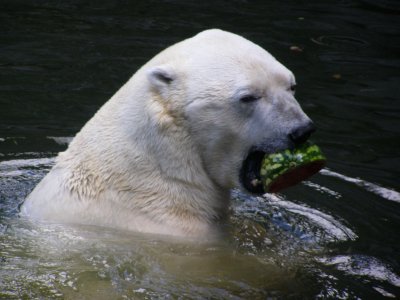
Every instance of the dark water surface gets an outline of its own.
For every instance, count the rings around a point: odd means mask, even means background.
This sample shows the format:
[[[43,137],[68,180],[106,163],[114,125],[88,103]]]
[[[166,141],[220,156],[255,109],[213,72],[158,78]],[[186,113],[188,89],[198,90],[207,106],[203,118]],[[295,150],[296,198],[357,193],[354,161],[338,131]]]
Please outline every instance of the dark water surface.
[[[5,1],[0,2],[0,299],[58,298],[73,299],[211,299],[311,299],[372,299],[400,297],[400,180],[400,98],[400,7],[397,1],[44,1]],[[213,26],[240,34],[262,46],[295,73],[298,85],[297,98],[319,128],[314,140],[322,147],[329,159],[327,169],[307,182],[279,194],[255,198],[233,190],[235,212],[232,222],[232,239],[211,245],[202,245],[92,227],[32,224],[17,218],[18,205],[50,168],[56,155],[105,101],[143,64],[166,46]]]

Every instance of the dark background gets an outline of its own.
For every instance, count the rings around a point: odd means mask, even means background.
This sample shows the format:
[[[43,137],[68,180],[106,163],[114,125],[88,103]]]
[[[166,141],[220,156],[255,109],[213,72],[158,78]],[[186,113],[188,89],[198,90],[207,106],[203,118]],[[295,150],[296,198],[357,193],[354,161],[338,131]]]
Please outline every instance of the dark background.
[[[316,122],[319,128],[318,139],[324,145],[333,166],[355,176],[362,174],[364,178],[390,186],[399,188],[399,98],[399,7],[388,1],[287,1],[283,4],[278,1],[56,1],[1,1],[0,9],[0,136],[20,136],[38,138],[48,135],[73,136],[93,114],[140,66],[165,47],[207,28],[220,28],[240,34],[264,47],[296,74],[298,83],[297,97],[307,112]],[[32,143],[29,150],[42,150],[38,144]],[[289,51],[291,46],[299,46],[303,52]]]

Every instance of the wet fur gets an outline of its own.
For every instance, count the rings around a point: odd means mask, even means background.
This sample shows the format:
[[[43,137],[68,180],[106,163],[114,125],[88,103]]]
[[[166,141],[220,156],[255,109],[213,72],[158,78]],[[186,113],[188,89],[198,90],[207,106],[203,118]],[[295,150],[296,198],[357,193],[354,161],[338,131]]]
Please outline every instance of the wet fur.
[[[293,74],[260,47],[239,36],[219,30],[208,30],[163,51],[141,68],[96,114],[75,137],[65,152],[60,153],[53,168],[28,197],[22,207],[21,214],[32,218],[53,221],[92,224],[146,232],[186,236],[208,236],[219,231],[217,224],[228,216],[230,188],[240,186],[239,175],[241,165],[252,146],[274,149],[287,147],[289,143],[287,136],[291,129],[309,120],[288,89],[294,82]],[[239,99],[246,93],[256,93],[260,98],[257,103],[245,104]]]

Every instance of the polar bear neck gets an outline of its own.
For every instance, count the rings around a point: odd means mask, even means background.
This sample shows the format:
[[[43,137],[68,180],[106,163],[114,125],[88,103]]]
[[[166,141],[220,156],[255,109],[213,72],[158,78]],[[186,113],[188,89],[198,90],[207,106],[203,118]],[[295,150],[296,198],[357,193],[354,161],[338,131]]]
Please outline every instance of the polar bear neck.
[[[142,214],[158,223],[173,223],[178,219],[180,224],[171,224],[172,227],[179,227],[185,232],[198,231],[199,224],[210,224],[225,217],[229,203],[229,189],[223,189],[210,179],[203,167],[197,151],[187,131],[179,118],[160,105],[158,99],[146,99],[141,95],[146,95],[145,88],[135,82],[140,74],[132,77],[96,114],[82,129],[76,136],[67,150],[59,155],[55,168],[65,169],[68,174],[64,184],[73,200],[89,203],[101,201],[108,202],[137,214]],[[125,130],[115,130],[121,127]],[[119,210],[113,207],[114,212]]]

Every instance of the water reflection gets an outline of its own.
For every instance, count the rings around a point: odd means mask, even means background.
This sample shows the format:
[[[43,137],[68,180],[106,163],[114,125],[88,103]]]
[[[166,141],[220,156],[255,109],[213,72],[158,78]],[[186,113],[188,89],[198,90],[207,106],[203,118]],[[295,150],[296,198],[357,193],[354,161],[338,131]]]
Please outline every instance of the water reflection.
[[[358,277],[367,278],[373,290],[390,298],[391,293],[387,286],[400,286],[400,278],[383,262],[373,256],[361,255],[347,255],[331,253],[332,245],[358,239],[357,234],[342,221],[329,214],[312,208],[305,204],[297,204],[280,195],[266,195],[262,197],[252,197],[237,190],[232,192],[234,211],[229,227],[230,235],[218,242],[200,243],[194,240],[190,241],[164,236],[147,235],[91,226],[38,223],[27,220],[15,218],[16,205],[24,199],[5,201],[17,189],[31,189],[33,181],[41,179],[54,162],[53,158],[30,158],[0,162],[0,176],[7,181],[1,184],[2,188],[9,186],[9,191],[1,189],[3,218],[0,234],[0,283],[2,287],[1,297],[10,298],[32,297],[69,298],[73,299],[77,297],[107,299],[114,298],[191,297],[216,298],[302,297],[306,295],[312,296],[344,298],[358,294],[349,287]],[[307,186],[329,195],[332,191],[320,185],[309,182]],[[339,285],[337,270],[347,277],[348,285]],[[349,182],[348,177],[344,177],[345,182]]]

